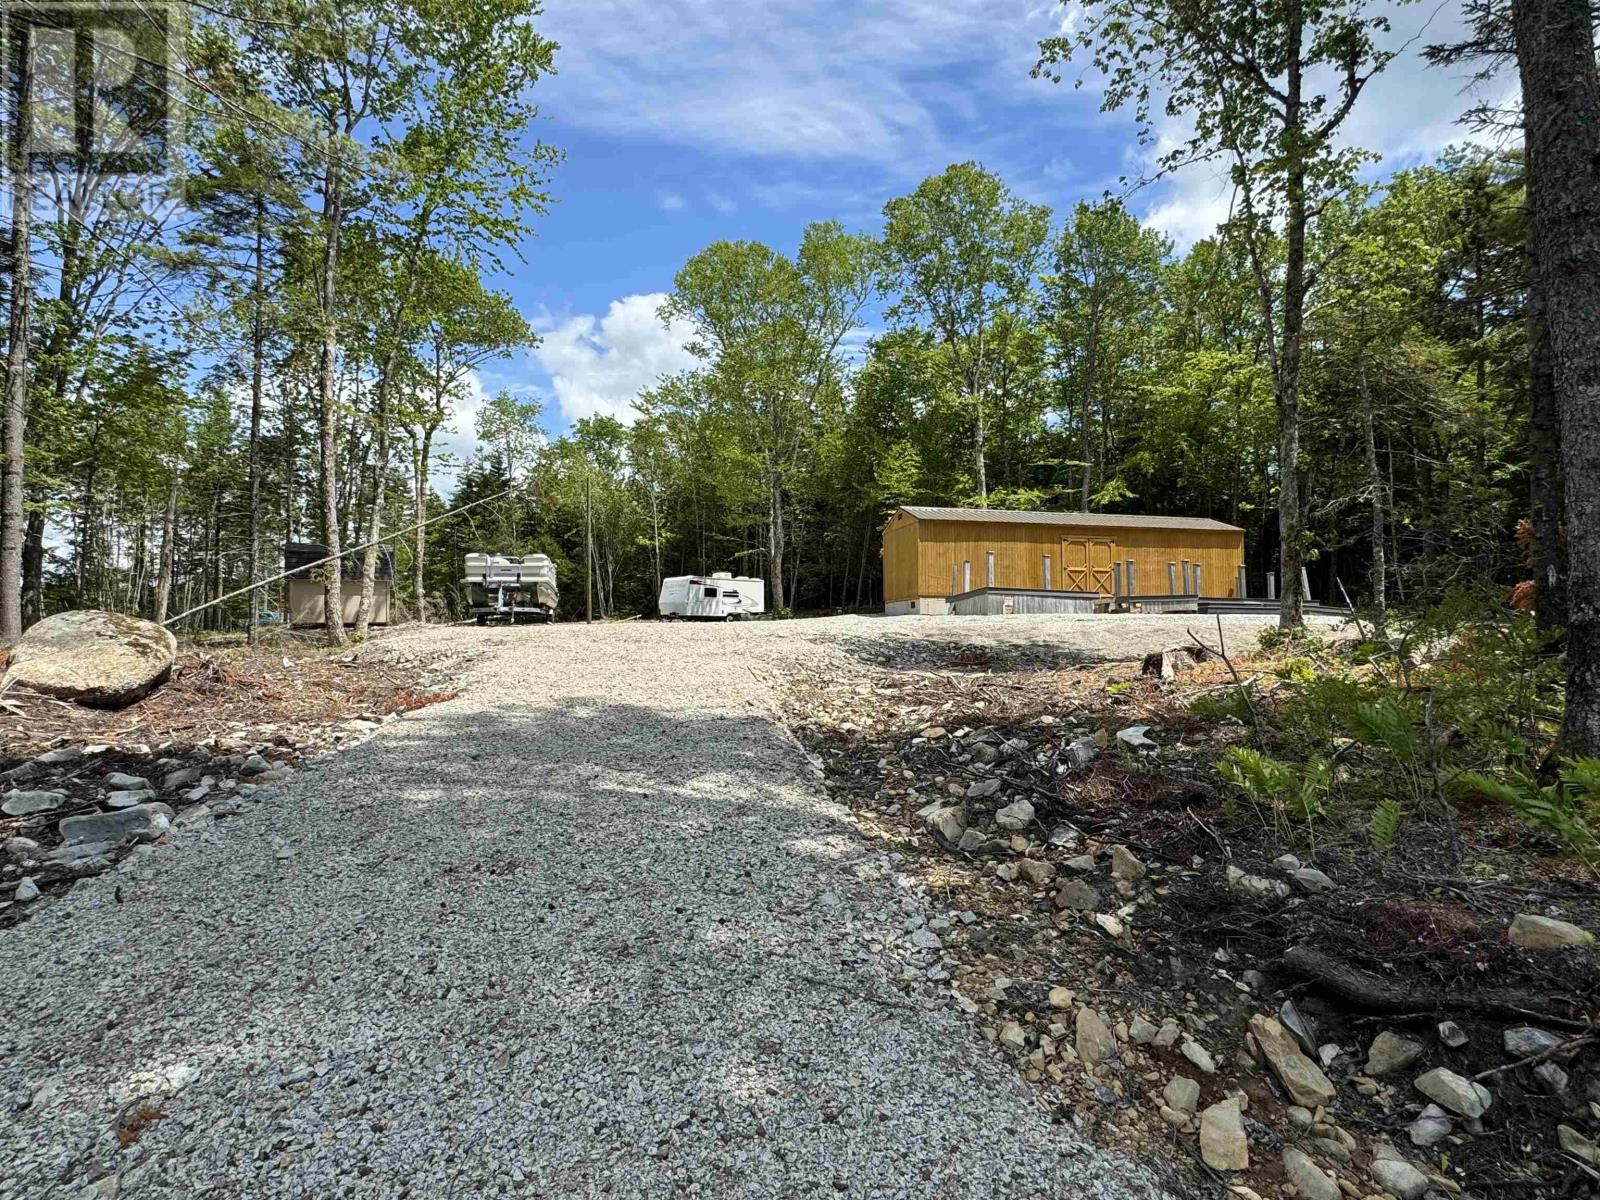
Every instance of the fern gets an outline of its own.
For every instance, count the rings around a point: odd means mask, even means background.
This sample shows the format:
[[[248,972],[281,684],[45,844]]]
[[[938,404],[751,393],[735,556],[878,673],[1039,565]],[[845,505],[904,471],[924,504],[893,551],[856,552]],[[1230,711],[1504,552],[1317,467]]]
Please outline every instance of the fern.
[[[1332,778],[1331,764],[1319,757],[1307,763],[1303,774],[1297,775],[1290,765],[1246,747],[1235,746],[1228,749],[1216,766],[1225,778],[1256,801],[1282,808],[1307,824],[1325,815],[1322,800]]]
[[[1390,697],[1379,701],[1360,704],[1355,709],[1355,734],[1365,743],[1383,748],[1396,755],[1408,759],[1414,759],[1421,751],[1421,740],[1415,725],[1396,701]]]
[[[1395,843],[1403,817],[1403,810],[1399,803],[1391,799],[1385,799],[1375,807],[1369,820],[1368,832],[1373,844],[1377,849],[1387,852]]]
[[[1504,780],[1476,772],[1463,773],[1457,783],[1467,791],[1496,801],[1518,813],[1533,824],[1551,831],[1594,871],[1600,863],[1600,840],[1588,818],[1600,804],[1600,759],[1568,759],[1556,783],[1544,785],[1525,771],[1511,771]]]

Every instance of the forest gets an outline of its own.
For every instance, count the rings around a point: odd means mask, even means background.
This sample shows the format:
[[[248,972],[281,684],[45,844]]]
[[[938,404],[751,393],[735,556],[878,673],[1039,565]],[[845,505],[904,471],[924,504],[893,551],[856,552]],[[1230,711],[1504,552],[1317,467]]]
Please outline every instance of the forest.
[[[634,419],[584,418],[556,437],[535,393],[509,389],[474,405],[478,448],[439,489],[440,437],[473,395],[480,367],[512,359],[537,341],[527,315],[485,280],[512,262],[558,192],[563,155],[540,122],[540,84],[560,60],[535,0],[409,0],[402,4],[252,2],[191,11],[173,87],[186,117],[180,165],[162,194],[133,197],[117,163],[37,154],[13,138],[11,242],[0,300],[9,314],[0,611],[7,640],[52,611],[105,607],[170,620],[189,633],[253,630],[283,610],[276,575],[284,541],[395,547],[397,619],[448,620],[462,615],[459,563],[468,550],[549,553],[563,581],[563,618],[582,618],[587,576],[596,618],[650,613],[662,576],[727,569],[768,578],[774,608],[793,615],[873,608],[881,601],[879,535],[895,505],[920,503],[1211,516],[1244,526],[1251,576],[1280,571],[1286,624],[1298,622],[1302,564],[1315,597],[1382,614],[1466,591],[1536,611],[1541,628],[1566,626],[1566,556],[1578,558],[1558,414],[1576,332],[1547,316],[1539,217],[1518,122],[1535,109],[1465,113],[1459,150],[1392,174],[1346,135],[1366,84],[1393,60],[1386,19],[1359,2],[1271,5],[1219,16],[1189,5],[1095,0],[1072,32],[1039,44],[1038,87],[1097,71],[1107,105],[1148,126],[1162,109],[1190,114],[1193,132],[1156,169],[1220,162],[1234,185],[1228,220],[1181,251],[1133,212],[1138,181],[1052,212],[976,162],[957,162],[887,204],[871,229],[822,220],[795,230],[792,248],[718,240],[682,263],[660,316],[692,327],[695,369],[662,378],[636,398]],[[1548,36],[1515,38],[1514,11],[1559,5],[1471,5],[1476,39],[1427,51],[1444,64],[1517,59],[1526,75]],[[363,591],[354,638],[366,636],[376,547],[349,555],[341,586]],[[1574,576],[1574,627],[1593,625],[1592,564]],[[28,95],[28,70],[12,62],[12,94]]]

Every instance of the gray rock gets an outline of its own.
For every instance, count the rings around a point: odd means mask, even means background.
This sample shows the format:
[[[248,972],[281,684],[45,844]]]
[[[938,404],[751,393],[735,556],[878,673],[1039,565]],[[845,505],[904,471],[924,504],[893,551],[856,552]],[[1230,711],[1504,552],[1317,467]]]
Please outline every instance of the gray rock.
[[[1424,1047],[1419,1043],[1406,1039],[1391,1031],[1379,1032],[1369,1048],[1365,1069],[1368,1075],[1380,1076],[1408,1067],[1422,1054]]]
[[[1503,1042],[1506,1052],[1513,1060],[1525,1058],[1552,1050],[1561,1045],[1564,1039],[1557,1035],[1544,1030],[1532,1027],[1516,1027],[1505,1030],[1503,1037]]]
[[[151,802],[108,813],[97,813],[65,818],[57,824],[63,842],[68,844],[113,841],[120,841],[128,837],[153,840],[168,831],[173,815],[171,807],[161,802]]]
[[[1201,1115],[1200,1130],[1200,1147],[1203,1161],[1215,1170],[1246,1170],[1249,1166],[1248,1141],[1244,1132],[1242,1116],[1236,1100],[1231,1099],[1208,1107]]]
[[[125,773],[115,772],[106,776],[103,782],[109,788],[115,790],[151,790],[152,786],[146,778]]]
[[[1205,1074],[1215,1074],[1216,1066],[1213,1055],[1200,1043],[1191,1039],[1185,1039],[1180,1049],[1184,1057]],[[1160,1043],[1159,1034],[1155,1042]]]
[[[185,767],[170,772],[162,779],[162,790],[168,792],[192,785],[198,782],[203,776],[203,769],[198,767]]]
[[[1125,728],[1117,732],[1116,737],[1119,742],[1130,748],[1140,750],[1152,750],[1158,748],[1156,743],[1147,736],[1150,725],[1137,725]]]
[[[1554,1062],[1546,1062],[1534,1067],[1532,1074],[1542,1090],[1551,1095],[1562,1095],[1569,1087],[1569,1078],[1567,1072]]]
[[[1280,1006],[1277,1016],[1279,1022],[1297,1042],[1304,1054],[1310,1057],[1317,1053],[1318,1045],[1317,1031],[1308,1018],[1301,1014],[1292,999],[1286,999]]]
[[[1168,1083],[1163,1093],[1166,1104],[1173,1109],[1191,1114],[1197,1110],[1201,1089],[1199,1083],[1184,1076],[1174,1076]]]
[[[1100,752],[1100,746],[1094,736],[1085,736],[1075,740],[1066,748],[1065,755],[1070,765],[1079,768],[1086,767],[1096,759]]]
[[[1286,853],[1273,860],[1273,866],[1286,874],[1291,874],[1302,867],[1302,861],[1295,855],[1291,853]]]
[[[1475,1118],[1482,1117],[1491,1105],[1493,1097],[1487,1088],[1448,1069],[1440,1067],[1426,1073],[1414,1080],[1414,1086],[1430,1099],[1447,1109],[1464,1117]]]
[[[1518,914],[1510,924],[1508,935],[1512,944],[1524,949],[1535,950],[1556,950],[1571,946],[1592,946],[1595,940],[1593,933],[1567,922],[1534,914]]]
[[[101,841],[63,844],[50,851],[47,857],[50,862],[71,868],[79,868],[96,860],[104,860],[109,862],[109,857],[124,843],[120,840]]]
[[[20,784],[28,782],[48,773],[46,768],[35,761],[27,761],[0,774],[0,778],[8,782]]]
[[[968,799],[982,799],[993,795],[1001,788],[1002,780],[998,778],[974,781],[967,789],[966,795]],[[264,765],[258,770],[251,770],[251,762],[247,762],[241,773],[245,775],[258,774],[270,768]],[[252,761],[258,762],[263,761],[252,755]]]
[[[1250,1019],[1249,1027],[1268,1064],[1295,1104],[1314,1109],[1330,1102],[1335,1094],[1335,1087],[1320,1068],[1301,1051],[1293,1036],[1276,1020],[1258,1013]]]
[[[59,792],[40,790],[17,790],[8,793],[0,804],[0,811],[9,816],[26,816],[34,813],[54,810],[66,799],[65,795]]]
[[[926,928],[919,928],[912,933],[910,940],[914,947],[925,950],[937,950],[942,948],[943,942],[937,934]]]
[[[1153,1042],[1159,1031],[1159,1027],[1140,1014],[1135,1016],[1129,1024],[1129,1040],[1138,1045],[1145,1045]]]
[[[1225,871],[1225,881],[1230,888],[1243,894],[1256,898],[1264,898],[1270,896],[1288,896],[1290,887],[1283,882],[1248,873],[1233,865],[1229,865]]]
[[[14,862],[25,862],[39,857],[42,851],[41,844],[32,839],[21,836],[13,836],[5,841],[3,851],[6,858]]]
[[[144,697],[169,678],[178,646],[172,633],[160,625],[122,614],[89,610],[58,613],[34,624],[13,647],[11,662],[2,684],[19,685],[54,696],[94,707],[122,708]]]
[[[81,760],[85,755],[84,748],[77,746],[63,746],[45,753],[32,760],[37,764],[46,767],[69,765]]]
[[[1019,864],[1020,875],[1029,882],[1037,886],[1041,886],[1049,883],[1054,879],[1055,869],[1053,865],[1042,860],[1026,859]]]
[[[995,824],[1004,829],[1019,832],[1028,828],[1034,819],[1034,807],[1028,800],[1019,800],[998,810],[995,815]]]
[[[1118,1055],[1116,1039],[1098,1011],[1085,1007],[1078,1010],[1075,1027],[1077,1053],[1084,1064],[1092,1066],[1115,1059]]]
[[[1402,1200],[1417,1200],[1428,1187],[1428,1177],[1408,1162],[1394,1158],[1382,1158],[1374,1161],[1370,1167],[1370,1173],[1386,1191]]]
[[[1592,1164],[1600,1165],[1600,1150],[1593,1141],[1571,1126],[1563,1124],[1557,1126],[1558,1142],[1562,1150]]]
[[[1111,873],[1114,878],[1127,882],[1137,882],[1145,877],[1147,870],[1144,864],[1125,846],[1119,844],[1110,847]]]
[[[105,798],[105,804],[114,809],[125,809],[146,802],[151,798],[152,793],[144,790],[120,790],[109,793]]]
[[[1322,893],[1335,890],[1337,886],[1326,874],[1315,868],[1304,867],[1291,872],[1291,877],[1295,883],[1308,893]]]
[[[1421,1113],[1408,1127],[1408,1136],[1412,1144],[1420,1148],[1429,1148],[1441,1141],[1453,1132],[1453,1122],[1445,1110],[1436,1104],[1428,1104]]]
[[[1100,897],[1094,888],[1081,880],[1073,880],[1064,884],[1055,894],[1054,901],[1057,907],[1079,911],[1092,911],[1098,908]]]
[[[1096,861],[1093,855],[1084,854],[1066,859],[1063,864],[1067,869],[1080,873],[1089,873],[1095,871]]]
[[[983,853],[1000,848],[1004,843],[999,843],[987,836],[980,830],[968,827],[961,832],[959,838],[955,844],[957,849],[962,852],[974,854]]]
[[[1459,1048],[1467,1044],[1470,1039],[1465,1030],[1457,1023],[1453,1021],[1444,1021],[1437,1026],[1437,1034],[1444,1045],[1451,1048]]]
[[[26,903],[38,899],[41,893],[35,882],[31,876],[22,876],[16,888],[13,898],[20,903]]]
[[[1300,1195],[1308,1200],[1341,1200],[1342,1194],[1336,1182],[1332,1179],[1304,1152],[1292,1146],[1285,1147],[1282,1153],[1282,1163],[1287,1177],[1298,1188]]]
[[[966,827],[966,819],[964,811],[960,806],[935,802],[918,811],[918,815],[926,828],[947,842],[953,844],[961,839],[962,832]]]

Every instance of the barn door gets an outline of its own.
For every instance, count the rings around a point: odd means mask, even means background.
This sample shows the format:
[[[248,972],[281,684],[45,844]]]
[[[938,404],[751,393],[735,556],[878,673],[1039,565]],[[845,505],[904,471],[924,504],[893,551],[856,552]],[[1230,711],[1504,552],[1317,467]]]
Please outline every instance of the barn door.
[[[1114,544],[1108,539],[1067,539],[1062,542],[1061,555],[1065,590],[1111,594],[1113,590],[1113,574]]]

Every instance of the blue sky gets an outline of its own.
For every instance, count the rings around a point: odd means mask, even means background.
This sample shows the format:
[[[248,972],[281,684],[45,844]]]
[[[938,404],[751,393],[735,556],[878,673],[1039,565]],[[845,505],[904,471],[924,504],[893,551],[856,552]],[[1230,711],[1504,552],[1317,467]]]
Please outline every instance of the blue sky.
[[[751,238],[790,251],[808,221],[837,217],[853,229],[877,232],[882,205],[950,163],[973,158],[1003,176],[1018,194],[1064,213],[1080,199],[1095,199],[1148,161],[1128,114],[1102,114],[1093,78],[1080,90],[1029,78],[1037,40],[1079,19],[1073,7],[1037,0],[859,0],[855,3],[807,3],[802,0],[547,0],[541,31],[558,40],[557,75],[540,83],[541,137],[568,154],[551,181],[556,204],[522,249],[527,261],[499,279],[544,337],[541,346],[483,371],[483,391],[507,387],[541,396],[552,434],[594,411],[627,417],[630,397],[661,374],[685,367],[684,331],[663,328],[654,313],[682,261],[717,238]],[[1453,121],[1467,104],[1462,76],[1425,68],[1413,49],[1368,89],[1349,127],[1352,140],[1383,153],[1385,170],[1426,160],[1465,134]],[[1202,167],[1133,194],[1131,208],[1182,246],[1209,232],[1226,213],[1229,196],[1215,169]],[[1458,27],[1456,4],[1393,5],[1394,43],[1446,41]],[[469,403],[447,448],[460,454],[471,450]],[[1161,134],[1177,139],[1185,130],[1174,121]]]

